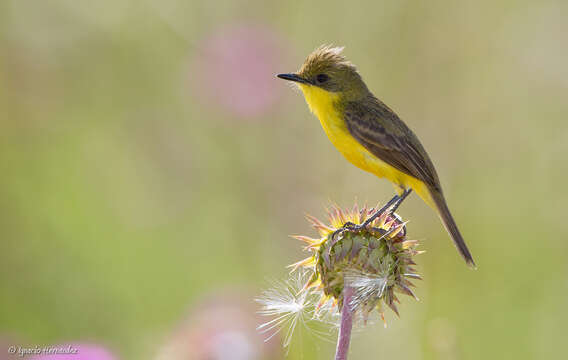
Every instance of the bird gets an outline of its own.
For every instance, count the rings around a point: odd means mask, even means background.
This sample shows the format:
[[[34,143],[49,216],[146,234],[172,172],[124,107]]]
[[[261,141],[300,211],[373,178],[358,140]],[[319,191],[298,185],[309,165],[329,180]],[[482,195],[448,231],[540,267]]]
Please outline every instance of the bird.
[[[429,156],[418,138],[393,110],[376,97],[368,88],[356,67],[342,55],[343,48],[326,45],[317,48],[308,56],[297,72],[278,74],[277,77],[295,83],[302,92],[310,110],[319,120],[329,140],[346,159],[357,167],[393,183],[398,194],[371,218],[390,207],[396,208],[413,190],[437,213],[459,252],[469,266],[475,269],[475,263],[469,250],[447,205],[437,172]],[[349,224],[360,229],[370,223],[371,217],[361,225]]]

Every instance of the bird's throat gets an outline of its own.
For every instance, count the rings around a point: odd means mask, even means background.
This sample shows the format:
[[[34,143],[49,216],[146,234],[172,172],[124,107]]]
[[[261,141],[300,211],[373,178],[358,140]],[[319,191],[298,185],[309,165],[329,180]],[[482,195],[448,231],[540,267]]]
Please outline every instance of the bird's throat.
[[[311,112],[315,114],[320,120],[332,117],[337,117],[337,103],[340,97],[339,93],[332,93],[315,86],[303,84],[300,84],[300,88],[303,93]]]

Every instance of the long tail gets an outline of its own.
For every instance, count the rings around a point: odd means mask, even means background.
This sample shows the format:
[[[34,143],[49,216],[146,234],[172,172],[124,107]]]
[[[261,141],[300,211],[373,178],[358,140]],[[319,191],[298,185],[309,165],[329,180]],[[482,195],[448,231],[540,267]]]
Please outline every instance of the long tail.
[[[468,265],[473,268],[476,268],[473,258],[452,216],[442,193],[436,189],[430,189],[429,194],[436,208],[445,228],[452,238],[456,247]]]

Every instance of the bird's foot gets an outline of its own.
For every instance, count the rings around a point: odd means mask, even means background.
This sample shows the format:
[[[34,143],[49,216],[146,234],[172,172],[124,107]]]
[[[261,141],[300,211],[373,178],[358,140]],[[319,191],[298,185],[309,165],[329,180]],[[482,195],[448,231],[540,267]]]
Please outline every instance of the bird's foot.
[[[330,252],[334,244],[337,243],[339,235],[346,231],[356,233],[366,229],[378,218],[388,211],[390,215],[396,210],[401,203],[410,193],[412,189],[408,189],[400,196],[396,195],[386,204],[382,208],[378,210],[369,217],[361,224],[356,224],[352,222],[348,222],[344,223],[342,227],[336,230],[331,234],[329,250]]]
[[[365,228],[364,224],[356,224],[352,222],[345,222],[342,227],[334,231],[331,235],[332,245],[335,244],[337,236],[346,231],[353,232],[355,233],[360,231],[364,229]]]
[[[365,221],[360,224],[356,224],[352,222],[348,222],[344,223],[342,227],[334,231],[331,235],[330,239],[331,243],[329,247],[330,251],[333,246],[339,239],[339,235],[345,232],[357,233],[364,230],[368,229],[370,224],[377,218],[381,216],[388,208],[384,207],[375,213]],[[371,228],[372,230],[376,230],[376,228]]]

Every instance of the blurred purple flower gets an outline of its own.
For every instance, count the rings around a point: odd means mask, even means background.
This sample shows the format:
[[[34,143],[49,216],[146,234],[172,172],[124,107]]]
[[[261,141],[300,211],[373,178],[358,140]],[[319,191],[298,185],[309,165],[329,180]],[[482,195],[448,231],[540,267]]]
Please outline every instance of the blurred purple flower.
[[[228,26],[218,29],[204,38],[196,53],[193,65],[190,72],[191,86],[198,97],[215,107],[220,106],[230,113],[239,117],[256,117],[265,113],[274,103],[277,98],[280,87],[274,79],[274,75],[282,69],[282,59],[285,53],[283,46],[284,42],[272,29],[258,24],[241,24]]]
[[[71,352],[55,354],[44,354],[35,356],[28,358],[31,360],[116,360],[118,359],[101,346],[92,344],[64,344],[60,345],[47,346],[46,349],[61,349],[66,352],[69,348]]]

